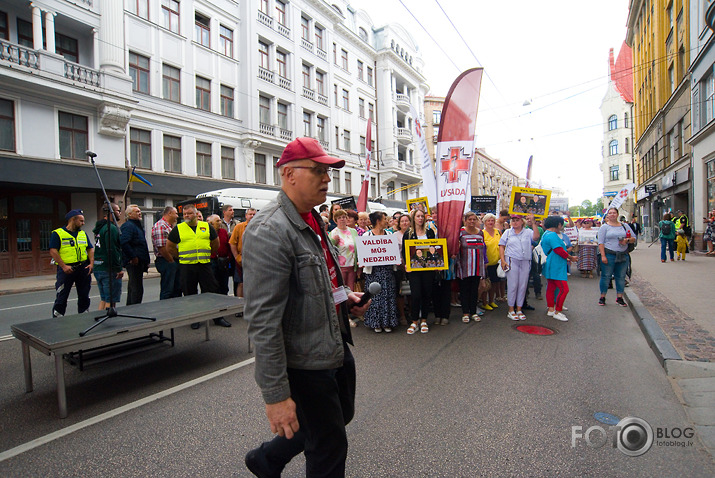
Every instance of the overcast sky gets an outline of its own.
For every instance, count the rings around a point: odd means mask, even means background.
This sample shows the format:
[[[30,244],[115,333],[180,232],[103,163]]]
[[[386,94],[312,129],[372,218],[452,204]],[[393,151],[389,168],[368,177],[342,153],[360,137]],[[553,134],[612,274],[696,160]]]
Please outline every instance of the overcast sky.
[[[433,96],[446,96],[450,86],[460,72],[479,65],[485,68],[478,118],[477,145],[521,177],[525,176],[528,157],[534,155],[532,179],[543,182],[544,187],[557,186],[566,191],[571,206],[587,199],[594,201],[602,195],[603,181],[600,169],[603,128],[599,107],[607,90],[609,49],[613,47],[616,57],[625,38],[629,0],[548,0],[541,2],[518,0],[499,2],[492,0],[401,0],[351,0],[352,6],[366,11],[377,26],[387,23],[399,23],[411,32],[420,48],[426,65],[424,71]],[[532,105],[522,106],[527,99]]]

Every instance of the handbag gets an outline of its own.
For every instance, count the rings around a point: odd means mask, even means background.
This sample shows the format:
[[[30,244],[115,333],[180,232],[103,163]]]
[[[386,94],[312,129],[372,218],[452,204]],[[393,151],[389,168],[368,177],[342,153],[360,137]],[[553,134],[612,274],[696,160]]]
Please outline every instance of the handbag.
[[[498,277],[500,278],[504,278],[506,277],[506,273],[503,269],[500,262],[497,268],[496,272]]]
[[[399,295],[404,296],[411,295],[411,292],[409,280],[406,279],[401,281],[399,291]]]
[[[492,285],[491,280],[487,277],[481,279],[479,283],[478,294],[482,294],[487,292],[491,289]]]

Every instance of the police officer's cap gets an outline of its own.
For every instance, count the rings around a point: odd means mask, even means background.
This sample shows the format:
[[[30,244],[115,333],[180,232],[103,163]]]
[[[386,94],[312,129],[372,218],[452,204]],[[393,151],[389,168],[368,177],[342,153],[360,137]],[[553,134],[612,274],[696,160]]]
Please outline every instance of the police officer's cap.
[[[74,217],[80,215],[84,215],[83,211],[80,209],[75,209],[70,211],[65,215],[65,219],[68,220],[69,220]]]

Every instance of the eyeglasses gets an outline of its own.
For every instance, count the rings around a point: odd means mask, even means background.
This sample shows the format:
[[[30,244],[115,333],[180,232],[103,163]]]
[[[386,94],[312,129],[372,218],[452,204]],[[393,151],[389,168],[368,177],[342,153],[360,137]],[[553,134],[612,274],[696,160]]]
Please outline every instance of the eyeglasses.
[[[291,166],[292,168],[301,169],[306,169],[310,170],[316,176],[321,177],[327,174],[330,175],[331,172],[335,170],[335,168],[328,167],[324,166],[315,166],[311,167],[307,166]]]

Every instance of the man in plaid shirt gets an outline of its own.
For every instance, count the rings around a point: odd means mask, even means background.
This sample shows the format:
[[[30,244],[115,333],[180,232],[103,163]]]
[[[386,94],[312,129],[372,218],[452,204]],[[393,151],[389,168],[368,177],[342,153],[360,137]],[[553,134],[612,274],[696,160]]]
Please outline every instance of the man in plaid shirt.
[[[178,219],[178,212],[173,206],[168,206],[164,209],[162,218],[153,225],[151,233],[152,240],[155,256],[155,265],[157,270],[161,276],[160,300],[181,296],[180,277],[178,271],[178,259],[171,256],[166,246],[170,231],[176,226]]]

